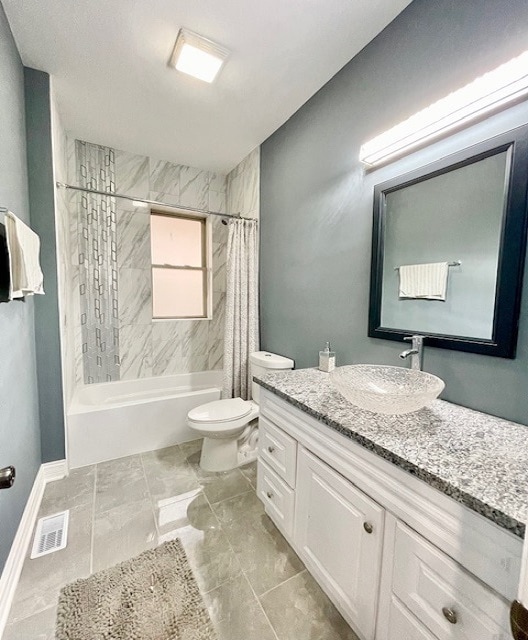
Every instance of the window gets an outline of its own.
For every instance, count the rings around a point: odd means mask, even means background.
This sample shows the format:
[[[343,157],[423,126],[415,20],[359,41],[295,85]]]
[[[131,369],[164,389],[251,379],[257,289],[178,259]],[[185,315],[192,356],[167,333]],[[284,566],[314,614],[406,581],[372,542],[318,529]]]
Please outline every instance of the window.
[[[151,223],[153,312],[153,319],[180,318],[207,318],[208,282],[208,273],[206,253],[206,220],[202,218],[156,212],[151,212]]]

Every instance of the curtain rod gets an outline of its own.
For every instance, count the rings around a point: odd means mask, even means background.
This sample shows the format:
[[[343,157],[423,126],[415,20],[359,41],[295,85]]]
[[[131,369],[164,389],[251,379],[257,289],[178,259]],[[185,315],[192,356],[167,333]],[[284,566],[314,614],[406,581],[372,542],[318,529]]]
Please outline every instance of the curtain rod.
[[[55,186],[69,190],[74,190],[108,197],[121,198],[147,205],[168,207],[196,213],[219,216],[225,218],[248,220],[256,221],[256,218],[244,218],[240,213],[234,214],[229,214],[184,206],[171,203],[167,203],[114,192],[109,192],[92,189],[71,185],[57,181]]]

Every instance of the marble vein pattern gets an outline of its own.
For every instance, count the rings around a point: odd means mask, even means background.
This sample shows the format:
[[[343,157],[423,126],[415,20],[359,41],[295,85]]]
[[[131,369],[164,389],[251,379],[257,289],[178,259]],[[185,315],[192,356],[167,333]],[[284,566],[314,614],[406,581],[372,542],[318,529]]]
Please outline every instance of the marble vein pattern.
[[[3,640],[39,639],[52,640],[55,636],[56,605],[60,589],[67,583],[113,565],[176,537],[181,540],[212,620],[219,640],[305,640],[309,637],[333,640],[358,640],[308,573],[300,560],[269,519],[255,493],[256,463],[232,471],[215,474],[203,471],[199,466],[201,440],[73,470],[68,477],[47,485],[39,516],[71,508],[69,541],[66,549],[34,560],[26,558]]]
[[[230,213],[240,213],[243,217],[258,218],[260,206],[260,147],[257,147],[230,172],[227,177],[227,208]]]
[[[262,379],[254,378],[259,384],[294,406],[381,457],[396,465],[519,537],[524,537],[528,506],[528,427],[437,399],[429,406],[411,414],[390,416],[365,411],[349,403],[332,385],[327,374],[316,369],[302,369],[290,372],[266,374]]]
[[[213,316],[211,322],[210,335],[215,339],[224,339],[225,310],[226,304],[226,293],[222,291],[213,291]]]
[[[208,370],[222,370],[223,366],[224,346],[224,339],[218,339],[209,343],[208,358]]]
[[[249,217],[256,217],[257,212],[259,205],[260,175],[260,149],[259,147],[250,153],[247,159],[243,174],[243,212]]]
[[[120,374],[122,380],[128,380],[152,376],[152,329],[151,325],[125,325],[120,327],[120,338],[123,344],[120,356]]]
[[[209,320],[193,321],[188,321],[180,321],[179,324],[180,333],[182,337],[182,353],[183,357],[190,357],[194,355],[204,355],[208,353],[209,345]]]
[[[145,156],[134,154],[121,150],[115,150],[115,188],[116,192],[140,198],[147,198],[149,190],[149,158]]]
[[[226,292],[226,272],[227,250],[226,244],[222,243],[213,243],[213,254],[212,258],[213,272],[213,291]]]
[[[225,192],[214,191],[210,189],[209,192],[209,205],[208,207],[209,211],[212,211],[220,213],[227,213],[227,196]]]
[[[182,333],[179,324],[173,321],[158,321],[153,323],[152,329],[153,369],[153,376],[177,374],[181,372],[182,368]]]
[[[226,193],[226,177],[224,174],[213,172],[209,172],[209,189],[213,191],[218,192]]]
[[[180,205],[185,206],[201,209],[207,209],[209,202],[209,172],[191,167],[182,166],[180,170]]]
[[[164,194],[174,196],[179,200],[180,194],[180,177],[181,165],[165,161],[161,161],[150,158],[150,191],[158,193],[157,200],[164,201]]]
[[[150,325],[152,320],[152,278],[150,269],[122,268],[118,274],[119,300],[119,320],[120,326],[125,325]]]
[[[117,258],[118,268],[151,269],[150,223],[150,215],[142,208],[137,208],[134,210],[130,210],[118,208],[117,215]]]

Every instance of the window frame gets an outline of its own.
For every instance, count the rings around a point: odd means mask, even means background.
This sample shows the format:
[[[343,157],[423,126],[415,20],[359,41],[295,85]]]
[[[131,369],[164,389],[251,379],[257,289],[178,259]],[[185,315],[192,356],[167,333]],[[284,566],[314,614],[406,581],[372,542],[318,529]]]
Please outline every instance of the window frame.
[[[202,266],[198,267],[194,267],[186,265],[177,265],[159,264],[153,262],[152,255],[150,261],[152,300],[152,321],[156,322],[186,320],[206,320],[211,318],[211,291],[212,287],[211,276],[211,240],[210,221],[207,215],[191,214],[181,210],[169,208],[163,209],[157,207],[150,210],[149,215],[149,221],[151,221],[153,216],[162,216],[166,217],[197,221],[201,223]],[[202,295],[204,315],[194,316],[154,316],[154,269],[161,269],[185,271],[199,271],[203,273],[203,286]],[[151,248],[153,243],[152,232],[152,225],[149,223],[149,227],[151,238]]]

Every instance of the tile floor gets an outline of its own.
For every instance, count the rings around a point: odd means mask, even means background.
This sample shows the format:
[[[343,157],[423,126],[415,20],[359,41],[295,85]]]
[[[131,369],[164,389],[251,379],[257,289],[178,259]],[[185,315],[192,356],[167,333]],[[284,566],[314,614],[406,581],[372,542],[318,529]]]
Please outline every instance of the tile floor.
[[[218,474],[203,472],[198,465],[200,441],[108,462],[72,471],[68,478],[47,485],[39,516],[71,508],[68,546],[63,550],[34,560],[26,559],[3,640],[53,640],[57,599],[61,587],[70,582],[134,556],[174,537],[181,539],[220,640],[358,640],[354,634],[306,570],[302,563],[265,513],[255,493],[256,465]]]

